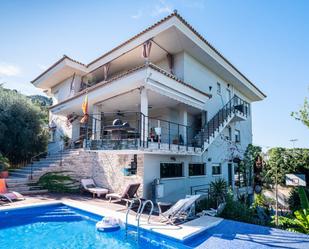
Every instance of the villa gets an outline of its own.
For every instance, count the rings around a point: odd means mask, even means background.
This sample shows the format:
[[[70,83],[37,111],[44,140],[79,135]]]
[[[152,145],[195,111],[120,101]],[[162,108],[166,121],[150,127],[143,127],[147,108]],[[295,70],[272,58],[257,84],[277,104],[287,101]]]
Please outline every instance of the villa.
[[[273,219],[273,204],[264,204],[262,195],[254,197],[254,205],[248,205],[247,198],[258,192],[257,184],[258,171],[246,166],[248,144],[252,144],[252,106],[254,102],[263,100],[267,96],[260,90],[175,11],[163,19],[88,64],[84,64],[65,55],[33,80],[32,84],[52,99],[53,103],[49,108],[49,120],[48,124],[49,136],[48,150],[32,157],[20,167],[1,172],[0,187],[0,248],[122,248],[126,249],[143,248],[206,248],[240,248],[253,249],[286,248],[304,249],[309,247],[308,224],[304,218],[308,210],[303,207],[295,212],[296,219],[282,215],[289,210],[283,210],[278,217],[278,205]],[[302,207],[308,202],[304,188],[298,188],[299,197]],[[298,232],[285,231],[277,228],[294,229]],[[255,156],[258,160],[255,165],[263,161],[260,156]],[[233,193],[227,192],[225,181]],[[281,197],[276,187],[276,198]],[[292,180],[293,187],[300,182]],[[272,220],[276,222],[276,229],[272,225]],[[286,227],[285,222],[294,223]],[[14,147],[13,153],[19,153]],[[288,219],[282,222],[279,218]]]
[[[75,171],[77,177],[91,177],[100,185],[105,186],[118,193],[126,183],[141,182],[140,195],[144,197],[173,202],[187,195],[199,192],[207,192],[210,183],[217,178],[223,178],[237,193],[252,192],[252,172],[239,172],[237,164],[242,158],[248,144],[252,143],[252,104],[265,98],[265,94],[259,89],[208,42],[176,12],[168,16],[86,65],[68,57],[64,56],[32,81],[35,87],[40,88],[53,99],[53,105],[50,109],[50,136],[49,150],[51,154],[66,146],[76,150],[76,155],[62,162],[62,167]],[[88,106],[84,114],[82,107],[86,100]]]

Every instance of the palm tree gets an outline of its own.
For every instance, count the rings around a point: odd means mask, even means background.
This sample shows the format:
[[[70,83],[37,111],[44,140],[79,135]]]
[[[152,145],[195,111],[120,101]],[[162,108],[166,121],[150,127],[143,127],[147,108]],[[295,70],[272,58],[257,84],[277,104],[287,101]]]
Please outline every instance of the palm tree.
[[[224,202],[227,194],[227,184],[225,180],[220,178],[212,182],[211,181],[210,188],[210,192],[211,196],[216,202],[217,206],[222,202]]]

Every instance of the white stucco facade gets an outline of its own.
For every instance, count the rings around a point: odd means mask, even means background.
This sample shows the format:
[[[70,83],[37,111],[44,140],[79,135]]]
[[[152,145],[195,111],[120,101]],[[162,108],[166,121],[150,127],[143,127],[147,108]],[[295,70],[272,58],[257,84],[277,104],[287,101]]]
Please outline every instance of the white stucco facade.
[[[76,139],[85,150],[108,150],[108,154],[143,154],[142,177],[143,194],[145,198],[152,198],[152,182],[158,178],[164,186],[164,195],[161,200],[174,201],[194,192],[199,185],[206,187],[215,179],[223,178],[234,188],[235,182],[233,158],[242,158],[248,144],[252,143],[252,121],[251,104],[262,99],[266,96],[191,28],[183,20],[179,15],[174,13],[167,18],[88,65],[84,65],[66,57],[60,60],[57,65],[45,72],[33,81],[36,86],[45,90],[55,101],[50,110],[50,120],[57,127],[49,148],[54,150],[63,145],[63,136],[69,137],[74,146]],[[112,124],[113,119],[120,119],[129,124],[127,130],[117,130],[117,150],[112,143],[115,128]],[[88,112],[90,116],[88,125],[79,123],[82,116],[81,105],[88,95]],[[174,169],[162,174],[163,163],[182,164],[181,171]],[[189,164],[203,164],[205,168],[195,172],[194,176],[189,174]],[[145,43],[150,41],[152,45],[147,58],[141,58],[141,52]],[[74,118],[68,123],[69,116]]]

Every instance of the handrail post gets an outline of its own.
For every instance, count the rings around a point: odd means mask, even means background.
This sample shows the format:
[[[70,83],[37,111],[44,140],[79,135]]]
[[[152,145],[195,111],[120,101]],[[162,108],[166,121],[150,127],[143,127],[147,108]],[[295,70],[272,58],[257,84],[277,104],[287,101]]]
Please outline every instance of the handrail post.
[[[149,146],[149,141],[150,131],[150,127],[149,122],[150,124],[150,118],[148,117],[146,121],[147,123],[147,139],[146,143],[147,149]],[[150,138],[151,140],[151,137]]]
[[[188,145],[189,141],[188,143],[189,140],[188,133],[188,126],[186,126],[186,151],[188,151]]]
[[[168,133],[169,147],[169,151],[171,149],[170,136],[170,122],[168,122]]]
[[[141,125],[141,116],[142,118],[141,113],[140,111],[139,116],[138,125],[139,139],[139,144],[140,148],[142,146],[141,137],[142,139]]]
[[[178,138],[178,152],[180,149],[180,136],[179,131],[180,133],[179,128],[179,124],[177,125],[178,127],[177,126],[178,131],[177,129],[178,136],[177,134]]]
[[[63,153],[64,147],[62,144],[60,152],[60,166],[62,166],[63,157]]]
[[[33,160],[31,157],[31,166],[30,179],[33,180]]]

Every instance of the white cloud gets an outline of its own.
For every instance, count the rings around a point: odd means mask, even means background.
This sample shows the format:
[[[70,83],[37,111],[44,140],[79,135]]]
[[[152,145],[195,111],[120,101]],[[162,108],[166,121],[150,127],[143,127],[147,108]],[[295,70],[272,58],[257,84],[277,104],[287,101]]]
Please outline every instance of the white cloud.
[[[172,5],[171,5],[164,0],[159,0],[159,4],[155,6],[153,13],[154,17],[155,16],[165,13],[169,13],[168,14],[172,12],[173,10],[173,9]]]
[[[18,66],[6,63],[0,63],[0,75],[3,76],[16,76],[20,74],[21,72],[20,68]]]
[[[142,10],[139,10],[136,14],[132,15],[131,16],[132,19],[140,19],[142,16]]]

